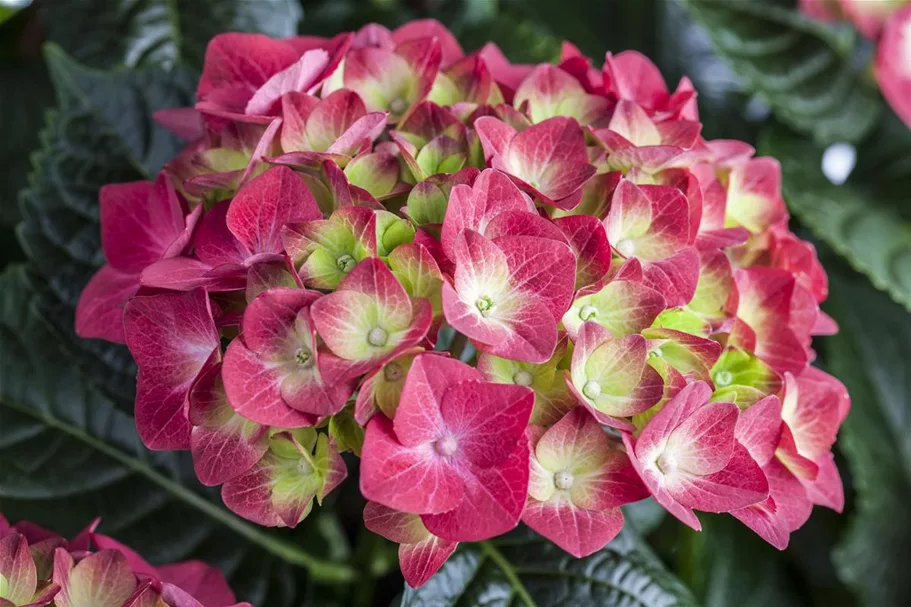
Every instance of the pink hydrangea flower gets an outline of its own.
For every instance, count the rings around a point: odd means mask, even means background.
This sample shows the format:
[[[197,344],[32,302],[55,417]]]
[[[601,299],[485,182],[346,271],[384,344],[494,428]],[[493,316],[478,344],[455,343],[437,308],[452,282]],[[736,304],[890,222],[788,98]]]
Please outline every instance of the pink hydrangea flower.
[[[817,504],[840,510],[844,496],[830,449],[850,403],[838,381],[812,368],[812,337],[838,331],[819,307],[829,290],[814,248],[789,231],[781,190],[781,165],[739,141],[703,139],[693,84],[686,78],[672,91],[650,60],[635,51],[607,55],[599,65],[567,42],[557,65],[513,65],[492,43],[468,55],[441,24],[425,19],[391,31],[377,24],[331,38],[300,37],[283,40],[240,34],[217,36],[210,44],[194,108],[163,111],[160,120],[193,141],[152,183],[112,185],[102,191],[103,245],[108,262],[83,291],[76,324],[81,335],[126,342],[139,366],[136,413],[139,434],[150,449],[190,449],[200,482],[218,487],[228,508],[259,525],[294,527],[348,475],[342,450],[360,455],[360,490],[367,499],[365,526],[397,543],[403,574],[412,587],[426,582],[461,543],[495,537],[524,522],[577,557],[593,553],[610,541],[624,524],[618,506],[650,496],[687,524],[699,528],[695,511],[729,512],[780,549]]]
[[[0,514],[0,605],[18,607],[42,607],[53,604],[62,607],[141,607],[148,606],[179,607],[252,607],[248,602],[237,603],[234,595],[220,571],[199,561],[191,561],[155,567],[130,548],[105,535],[96,532],[97,520],[76,537],[69,541],[33,524],[23,521],[11,526]]]

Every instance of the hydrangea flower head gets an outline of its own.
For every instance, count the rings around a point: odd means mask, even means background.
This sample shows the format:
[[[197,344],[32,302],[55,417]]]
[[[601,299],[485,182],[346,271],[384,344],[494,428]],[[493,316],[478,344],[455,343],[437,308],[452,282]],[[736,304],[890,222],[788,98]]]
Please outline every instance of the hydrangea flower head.
[[[70,541],[31,523],[21,521],[12,526],[0,514],[0,605],[7,607],[44,607],[50,605],[61,607],[252,607],[247,602],[238,603],[220,571],[199,561],[190,561],[157,567],[152,566],[133,550],[110,537],[96,532],[98,519]]]
[[[83,292],[76,324],[81,335],[126,342],[139,366],[136,417],[142,439],[152,449],[190,449],[201,483],[221,486],[224,503],[239,515],[265,526],[295,526],[347,476],[342,450],[358,454],[366,527],[399,544],[403,573],[412,587],[425,583],[460,543],[495,537],[524,522],[576,557],[597,552],[623,528],[621,505],[650,496],[687,524],[699,529],[698,511],[730,513],[780,549],[816,503],[840,510],[844,497],[830,450],[850,403],[839,381],[812,367],[812,336],[838,330],[819,307],[829,287],[813,248],[788,230],[778,163],[741,142],[703,139],[695,90],[686,78],[671,91],[653,64],[638,52],[607,54],[601,68],[567,44],[559,64],[513,65],[491,44],[468,55],[440,23],[418,20],[394,31],[375,25],[327,39],[224,34],[210,42],[195,108],[164,111],[160,121],[193,141],[152,183],[109,186],[101,193],[106,264]]]

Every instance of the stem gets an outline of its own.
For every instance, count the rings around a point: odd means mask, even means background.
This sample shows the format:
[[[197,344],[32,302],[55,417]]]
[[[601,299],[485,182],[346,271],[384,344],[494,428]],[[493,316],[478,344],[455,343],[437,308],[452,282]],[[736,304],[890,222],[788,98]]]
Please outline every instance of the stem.
[[[290,563],[307,569],[309,574],[314,580],[329,583],[347,583],[355,578],[355,570],[346,564],[329,562],[321,559],[284,540],[276,538],[253,526],[169,478],[147,465],[134,459],[117,449],[93,437],[82,430],[63,423],[51,416],[40,414],[31,408],[14,405],[6,401],[2,404],[39,419],[48,426],[71,436],[124,465],[129,469],[147,478],[167,491],[248,540],[258,545],[268,552]]]
[[[487,557],[489,557],[501,570],[514,589],[518,597],[526,607],[537,607],[537,605],[524,586],[513,567],[492,543],[488,541],[483,541],[478,544]]]
[[[449,349],[451,355],[453,359],[460,360],[463,353],[468,343],[468,338],[466,335],[456,331]]]

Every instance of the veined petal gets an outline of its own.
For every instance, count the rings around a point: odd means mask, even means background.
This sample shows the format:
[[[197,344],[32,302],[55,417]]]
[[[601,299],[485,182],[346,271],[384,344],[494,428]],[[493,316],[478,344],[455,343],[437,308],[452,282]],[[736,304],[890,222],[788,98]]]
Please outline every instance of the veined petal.
[[[623,528],[623,516],[619,508],[598,511],[581,508],[564,499],[555,499],[544,503],[530,498],[522,516],[522,521],[534,530],[555,543],[559,547],[577,558],[584,558],[604,548]]]
[[[511,455],[499,466],[481,469],[470,465],[460,466],[461,480],[464,484],[464,497],[454,509],[438,514],[428,514],[421,517],[428,531],[439,537],[453,541],[478,541],[499,535],[516,527],[520,520],[526,501],[529,478],[529,446],[523,438]]]
[[[499,465],[508,457],[520,440],[524,440],[524,433],[534,405],[534,394],[529,388],[522,386],[481,382],[462,382],[452,386],[445,392],[441,406],[441,414],[449,436],[455,441],[459,457],[479,468],[486,468]]]
[[[379,416],[374,416],[367,426],[362,454],[360,483],[361,491],[367,499],[395,509],[417,514],[447,512],[458,506],[463,500],[464,482],[448,458],[437,452],[432,444],[426,443],[411,447],[403,445],[397,438],[391,422]]]
[[[124,308],[128,300],[135,295],[139,287],[139,275],[121,272],[109,264],[105,264],[92,278],[81,293],[76,310],[75,331],[82,338],[98,338],[117,343],[125,343],[123,324]]]
[[[252,253],[279,253],[283,251],[281,231],[284,224],[321,219],[322,215],[313,196],[300,177],[287,167],[278,166],[270,169],[243,186],[231,202],[226,215],[226,224],[231,233]]]
[[[127,344],[139,368],[136,407],[137,426],[141,437],[148,447],[156,449],[184,449],[189,447],[190,425],[186,416],[187,397],[192,383],[208,361],[220,355],[219,337],[215,327],[207,294],[201,288],[182,294],[164,294],[132,298],[125,308],[124,323]]]
[[[190,394],[189,419],[194,426],[191,435],[191,448],[196,474],[202,483],[211,486],[219,485],[249,470],[265,453],[268,448],[267,428],[239,417],[230,406],[221,377],[221,365],[215,365],[203,373],[194,385]]]

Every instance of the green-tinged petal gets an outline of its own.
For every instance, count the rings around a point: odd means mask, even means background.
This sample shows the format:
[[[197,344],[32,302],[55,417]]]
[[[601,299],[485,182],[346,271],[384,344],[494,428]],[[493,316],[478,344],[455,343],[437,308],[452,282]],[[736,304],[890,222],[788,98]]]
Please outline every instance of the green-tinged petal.
[[[389,256],[388,261],[393,274],[398,280],[410,297],[422,297],[430,300],[435,320],[442,315],[442,289],[443,277],[435,260],[428,250],[422,246],[411,243],[396,247]]]
[[[331,444],[326,434],[320,434],[316,447],[314,461],[321,483],[316,495],[318,501],[321,505],[326,495],[342,482],[347,475],[347,468],[336,447]]]
[[[774,394],[781,388],[781,378],[774,370],[757,358],[742,350],[734,348],[727,348],[711,370],[711,377],[717,390],[728,388],[732,386],[744,386],[758,390],[765,394]]]
[[[33,560],[25,537],[17,533],[11,533],[0,540],[0,574],[6,582],[3,582],[5,589],[0,593],[0,597],[8,600],[15,605],[26,605],[34,595],[38,582],[36,566]]]
[[[437,74],[427,100],[444,107],[452,105],[462,100],[460,91],[452,79],[441,72]]]
[[[277,430],[270,439],[270,451],[278,457],[288,459],[295,459],[300,457],[302,453],[307,453],[311,452],[317,441],[317,433],[315,429],[311,427],[306,427],[292,430]]]
[[[553,474],[562,474],[570,479],[597,472],[604,466],[610,455],[605,434],[599,425],[592,420],[589,414],[582,412],[577,415],[571,414],[546,431],[535,447],[535,456],[542,466]],[[563,479],[557,478],[558,487]],[[564,489],[568,488],[573,483],[569,483]]]
[[[387,211],[377,211],[376,215],[377,253],[382,257],[388,256],[396,247],[413,241],[415,234],[415,228],[409,221]]]
[[[390,154],[378,152],[364,155],[354,159],[345,167],[344,171],[350,183],[365,190],[377,198],[382,198],[391,192],[399,181],[399,164],[397,159]]]
[[[711,402],[732,402],[736,404],[743,410],[769,395],[768,394],[754,387],[742,385],[733,385],[717,389],[712,395]]]
[[[58,596],[57,603],[63,607],[121,607],[134,591],[137,581],[124,555],[116,550],[102,550],[81,560],[69,574],[69,581],[65,588],[65,592]]]
[[[557,370],[557,366],[564,356],[566,348],[559,346],[550,361],[539,364],[517,361],[486,354],[481,355],[478,361],[478,367],[488,380],[493,382],[529,386],[535,393],[535,403],[530,423],[542,426],[551,426],[576,404],[576,399],[566,384],[563,373]]]
[[[709,335],[711,331],[711,325],[698,315],[692,311],[685,308],[674,308],[663,311],[653,322],[652,327],[659,328],[671,329],[705,337]]]
[[[606,328],[616,339],[641,331],[652,324],[655,319],[665,308],[665,301],[662,295],[656,291],[641,284],[627,281],[613,281],[594,294],[578,297],[563,317],[563,323],[568,332],[573,336],[585,321],[595,322]]]
[[[413,352],[406,355],[395,358],[384,366],[373,379],[374,398],[376,405],[389,419],[393,419],[400,400],[405,380],[417,354]]]
[[[331,252],[325,249],[316,249],[308,258],[301,268],[301,274],[308,286],[319,289],[335,289],[357,262],[355,258],[346,254],[336,256]]]
[[[437,225],[443,223],[448,204],[448,195],[441,185],[432,180],[426,180],[417,184],[408,195],[407,204],[407,214],[418,226],[429,225]]]
[[[535,457],[531,457],[531,470],[529,478],[529,487],[528,492],[530,497],[540,501],[548,501],[553,497],[557,490],[554,474],[553,472],[543,467]]]
[[[595,349],[589,357],[584,366],[586,381],[580,388],[584,395],[598,402],[600,397],[595,392],[605,395],[625,396],[633,391],[640,381],[645,357],[645,342],[641,338],[633,341],[614,339],[608,340]],[[598,386],[596,391],[594,383]]]
[[[353,407],[349,406],[339,413],[331,417],[329,422],[328,429],[330,435],[340,451],[349,451],[360,457],[364,439],[364,429],[355,421],[353,413]]]

